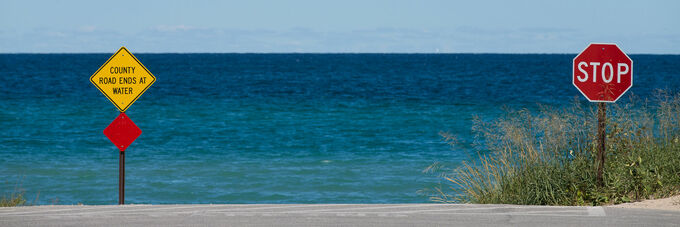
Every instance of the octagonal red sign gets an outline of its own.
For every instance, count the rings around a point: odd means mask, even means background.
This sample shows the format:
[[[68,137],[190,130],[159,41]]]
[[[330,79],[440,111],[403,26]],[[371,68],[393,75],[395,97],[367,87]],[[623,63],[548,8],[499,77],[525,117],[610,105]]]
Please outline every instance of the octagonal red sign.
[[[141,135],[142,131],[134,123],[125,113],[120,113],[118,117],[106,128],[103,132],[109,139],[120,151],[124,151],[137,137]]]
[[[615,44],[595,43],[591,43],[587,48],[574,58],[573,63],[573,84],[590,102],[615,102],[628,90],[633,86],[633,61]]]

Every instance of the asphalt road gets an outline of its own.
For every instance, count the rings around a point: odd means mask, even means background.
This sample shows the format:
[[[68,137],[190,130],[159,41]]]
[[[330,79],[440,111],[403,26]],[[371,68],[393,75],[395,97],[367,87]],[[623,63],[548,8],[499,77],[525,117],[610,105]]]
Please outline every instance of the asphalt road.
[[[562,207],[540,206],[454,204],[308,204],[210,205],[142,205],[70,206],[66,205],[52,206],[35,206],[0,208],[0,226],[181,226],[449,226],[453,225],[460,226],[602,226],[680,226],[680,212],[643,209],[599,207]]]

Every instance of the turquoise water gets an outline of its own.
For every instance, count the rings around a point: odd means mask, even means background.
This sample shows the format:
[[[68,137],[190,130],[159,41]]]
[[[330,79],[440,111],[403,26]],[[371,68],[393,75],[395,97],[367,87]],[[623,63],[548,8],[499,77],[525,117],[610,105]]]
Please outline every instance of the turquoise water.
[[[584,100],[571,83],[571,61],[574,55],[348,54],[137,54],[138,59],[158,78],[156,82],[126,113],[144,132],[126,151],[126,202],[161,204],[190,203],[405,203],[428,202],[427,198],[415,191],[435,186],[441,179],[420,172],[436,160],[452,167],[475,156],[474,138],[470,130],[473,115],[488,119],[498,116],[502,106],[517,108],[534,108],[537,103],[559,106],[567,104],[575,97]],[[24,189],[29,200],[41,204],[116,204],[118,197],[118,151],[101,132],[118,114],[115,108],[89,81],[89,77],[108,58],[110,54],[22,55],[0,55],[0,109],[0,193],[11,193],[17,184]],[[657,88],[675,89],[680,83],[680,57],[676,55],[632,55],[635,65],[633,94],[648,96]],[[448,131],[460,137],[461,146],[453,149],[441,140],[439,131]]]

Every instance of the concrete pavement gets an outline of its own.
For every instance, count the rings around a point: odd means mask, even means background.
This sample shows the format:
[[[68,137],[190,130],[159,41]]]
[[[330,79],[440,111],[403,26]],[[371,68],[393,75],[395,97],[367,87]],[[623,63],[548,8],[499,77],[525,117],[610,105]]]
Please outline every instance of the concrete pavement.
[[[680,212],[643,209],[600,207],[562,207],[540,206],[456,204],[253,204],[243,205],[235,204],[221,205],[199,204],[197,205],[135,205],[71,206],[67,205],[49,206],[35,206],[0,208],[0,226],[180,226],[452,226],[489,226],[618,226],[680,226]]]

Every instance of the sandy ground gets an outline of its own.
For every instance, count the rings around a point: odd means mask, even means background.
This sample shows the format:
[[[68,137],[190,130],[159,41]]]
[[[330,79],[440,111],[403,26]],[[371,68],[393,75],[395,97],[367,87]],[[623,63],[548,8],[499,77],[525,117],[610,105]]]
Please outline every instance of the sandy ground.
[[[665,210],[680,211],[680,195],[661,199],[648,200],[642,201],[641,202],[627,203],[609,206],[609,207],[622,208],[635,208],[654,209]]]

